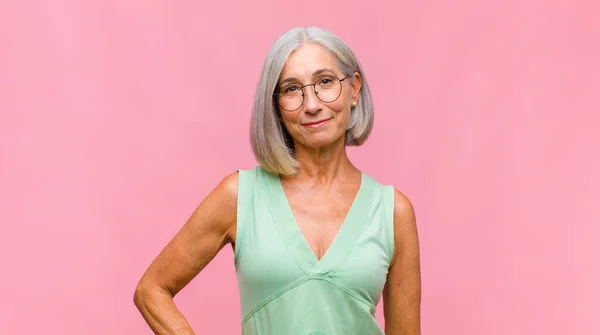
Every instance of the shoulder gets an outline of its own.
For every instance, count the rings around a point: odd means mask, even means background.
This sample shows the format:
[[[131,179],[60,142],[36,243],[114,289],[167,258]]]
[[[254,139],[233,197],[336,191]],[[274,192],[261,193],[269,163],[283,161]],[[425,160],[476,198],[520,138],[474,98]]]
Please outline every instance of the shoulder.
[[[394,222],[399,221],[395,218],[400,217],[414,216],[414,209],[412,204],[408,197],[400,191],[391,185],[384,184],[370,176],[363,173],[367,180],[369,180],[380,188],[385,192],[387,198],[391,202],[392,194],[393,192]]]
[[[221,179],[217,186],[213,188],[211,192],[206,196],[200,204],[197,213],[199,213],[207,220],[217,225],[225,225],[227,226],[235,222],[235,215],[237,207],[238,186],[239,175],[237,171],[227,175]]]
[[[394,188],[394,218],[395,223],[402,224],[406,224],[407,219],[413,219],[415,216],[415,212],[412,203],[407,196],[398,190]]]
[[[240,188],[244,189],[244,185],[248,185],[252,184],[255,179],[260,175],[267,174],[259,166],[249,169],[239,169],[236,171],[225,176],[219,183],[213,192],[220,196],[224,200],[236,200],[239,194]]]
[[[393,198],[393,211],[394,231],[397,232],[398,230],[415,224],[415,211],[411,200],[402,192],[390,185],[386,185],[367,175],[366,177],[381,188],[385,193],[385,197],[391,206],[392,198]]]
[[[224,177],[219,183],[216,187],[213,192],[220,197],[232,200],[237,198],[238,191],[239,177],[239,170],[229,174]]]
[[[408,252],[413,253],[418,249],[418,237],[415,211],[412,203],[407,196],[398,190],[394,188],[394,210],[393,219],[394,241],[394,254],[392,258],[392,265],[399,254]]]

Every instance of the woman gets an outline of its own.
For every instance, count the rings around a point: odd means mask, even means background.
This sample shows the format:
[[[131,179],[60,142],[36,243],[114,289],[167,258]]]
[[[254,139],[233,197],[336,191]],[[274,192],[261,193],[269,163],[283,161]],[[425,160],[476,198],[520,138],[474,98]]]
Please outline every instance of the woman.
[[[242,170],[227,176],[202,202],[185,225],[148,268],[137,287],[134,302],[155,334],[195,334],[173,302],[173,297],[199,273],[227,243],[232,243],[241,299],[243,334],[336,334],[384,334],[374,317],[375,308],[383,291],[385,323],[385,334],[420,335],[420,273],[418,240],[414,212],[409,199],[390,186],[383,186],[363,173],[350,162],[346,153],[346,145],[362,145],[372,129],[373,117],[371,98],[365,77],[351,50],[339,38],[321,28],[294,28],[280,37],[273,45],[266,59],[258,85],[251,121],[251,139],[254,153],[260,166],[250,170]]]

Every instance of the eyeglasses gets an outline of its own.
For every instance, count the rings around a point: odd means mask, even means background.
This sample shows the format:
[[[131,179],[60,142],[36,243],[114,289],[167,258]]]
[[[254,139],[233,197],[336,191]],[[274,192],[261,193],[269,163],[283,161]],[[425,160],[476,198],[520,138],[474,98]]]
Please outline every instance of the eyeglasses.
[[[342,82],[350,76],[347,76],[342,79],[329,75],[318,78],[314,84],[308,84],[301,86],[296,84],[292,84],[281,87],[274,95],[276,97],[278,105],[283,109],[290,112],[298,110],[303,105],[304,99],[304,87],[312,86],[317,98],[323,102],[328,103],[332,102],[338,99],[341,94],[342,88]]]

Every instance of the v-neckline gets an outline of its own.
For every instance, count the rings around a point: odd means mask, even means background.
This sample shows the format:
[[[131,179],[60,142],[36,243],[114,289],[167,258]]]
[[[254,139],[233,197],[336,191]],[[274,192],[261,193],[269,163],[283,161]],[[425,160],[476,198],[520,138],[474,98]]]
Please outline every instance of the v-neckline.
[[[300,265],[306,273],[322,273],[330,271],[343,260],[354,244],[364,222],[360,217],[365,216],[370,204],[369,198],[366,194],[369,188],[367,176],[361,171],[361,183],[349,209],[333,240],[319,260],[302,232],[294,215],[280,178],[274,175],[270,183],[269,196],[273,217],[285,243]]]

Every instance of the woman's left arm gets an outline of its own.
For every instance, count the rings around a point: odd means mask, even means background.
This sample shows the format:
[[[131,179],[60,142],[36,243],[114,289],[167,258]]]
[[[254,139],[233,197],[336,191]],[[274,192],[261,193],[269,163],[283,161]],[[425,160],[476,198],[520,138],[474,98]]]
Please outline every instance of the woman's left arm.
[[[396,189],[394,203],[394,251],[391,265],[388,273],[387,280],[383,293],[385,324],[385,334],[390,335],[420,335],[421,276],[420,271],[420,257],[418,236],[414,209],[408,198]]]

